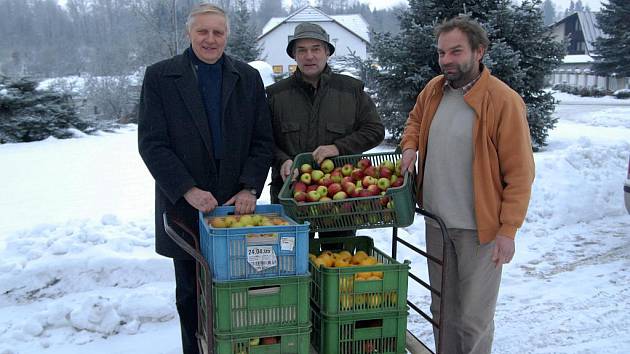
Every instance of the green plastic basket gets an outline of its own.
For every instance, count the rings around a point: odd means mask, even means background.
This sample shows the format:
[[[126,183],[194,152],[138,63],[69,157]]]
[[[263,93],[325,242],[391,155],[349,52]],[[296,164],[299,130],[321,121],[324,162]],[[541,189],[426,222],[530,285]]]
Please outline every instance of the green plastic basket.
[[[318,353],[335,354],[370,354],[374,353],[385,354],[406,354],[405,341],[408,311],[392,311],[375,314],[332,316],[328,316],[321,314],[316,306],[311,307],[313,326],[311,341],[314,348]]]
[[[293,197],[293,191],[291,183],[291,179],[287,179],[281,189],[279,196],[280,203],[284,206],[286,214],[299,223],[310,222],[310,231],[318,232],[393,227],[405,227],[413,223],[415,208],[414,182],[412,173],[405,172],[403,186],[387,189],[386,194],[393,202],[393,208],[387,208],[381,205],[381,195],[353,198],[323,202],[298,203]],[[337,167],[349,163],[356,165],[357,161],[365,157],[370,159],[375,166],[386,160],[395,161],[402,157],[402,154],[395,152],[384,152],[356,155],[338,156],[331,159]],[[304,153],[296,156],[292,168],[297,168],[305,163],[315,165],[312,153]]]
[[[272,329],[261,331],[249,332],[241,334],[215,335],[215,354],[309,354],[310,347],[311,325],[290,330],[284,329]],[[278,340],[276,344],[264,344],[260,339],[274,337]],[[255,343],[258,338],[259,342]]]
[[[280,277],[253,280],[233,281],[217,281],[213,283],[214,301],[214,327],[215,333],[220,335],[235,334],[257,330],[266,330],[276,328],[295,328],[309,326],[309,293],[311,281],[310,275],[302,276]]]
[[[326,266],[317,267],[313,262],[309,262],[309,269],[312,275],[311,292],[311,300],[326,316],[339,315],[375,313],[385,311],[403,311],[407,308],[408,276],[410,265],[408,260],[400,263],[372,245],[374,240],[366,236],[355,236],[357,237],[313,239],[309,241],[309,252],[315,255],[321,254],[322,248],[335,252],[343,250],[347,250],[354,254],[361,249],[370,256],[374,256],[382,264],[365,266],[357,266],[338,268],[324,267]],[[374,272],[382,274],[382,279],[374,280],[360,280],[356,278],[358,273]]]

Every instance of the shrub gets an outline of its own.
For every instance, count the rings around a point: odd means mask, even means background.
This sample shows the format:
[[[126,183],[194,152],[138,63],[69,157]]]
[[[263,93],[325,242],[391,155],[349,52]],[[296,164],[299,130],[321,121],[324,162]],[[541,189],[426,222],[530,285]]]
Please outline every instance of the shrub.
[[[68,138],[74,136],[73,129],[88,132],[92,129],[89,124],[79,118],[70,95],[46,90],[36,90],[37,82],[26,78],[16,79],[0,76],[0,143],[26,142],[42,140],[52,136],[58,138]]]

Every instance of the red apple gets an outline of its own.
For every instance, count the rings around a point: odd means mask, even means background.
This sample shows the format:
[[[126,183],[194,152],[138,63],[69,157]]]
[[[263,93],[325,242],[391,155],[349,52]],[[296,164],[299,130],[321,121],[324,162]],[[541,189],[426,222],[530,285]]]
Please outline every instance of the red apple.
[[[341,171],[344,177],[345,176],[350,176],[351,173],[354,168],[352,164],[344,164]]]
[[[307,185],[301,182],[295,182],[293,188],[294,192],[296,192],[300,191],[305,192],[307,187]]]
[[[382,177],[377,180],[377,184],[378,188],[383,191],[387,190],[390,186],[390,181],[388,178]]]
[[[351,177],[355,180],[361,180],[363,179],[365,175],[363,171],[361,169],[357,168],[355,168],[351,173]]]
[[[334,169],[335,167],[333,161],[329,159],[325,159],[321,164],[320,167],[323,172],[327,173],[331,173]]]
[[[310,173],[303,173],[300,177],[300,182],[304,183],[306,185],[310,185],[312,182],[312,177]]]
[[[313,169],[311,165],[306,163],[300,166],[300,172],[303,173],[309,173],[313,171]]]
[[[385,166],[381,166],[379,169],[379,176],[383,178],[389,178],[393,175],[391,169]]]
[[[306,196],[307,196],[306,192],[302,191],[296,191],[294,195],[294,199],[298,202],[303,202],[306,200]]]
[[[355,180],[350,176],[346,176],[345,178],[344,176],[341,182],[343,185],[343,182],[348,182],[355,183]]]
[[[357,162],[357,166],[361,169],[363,170],[370,166],[372,166],[372,163],[370,159],[366,158],[362,158]]]
[[[329,186],[328,187],[328,194],[329,196],[333,196],[340,191],[342,191],[342,186],[338,183],[333,183]]]
[[[395,181],[391,183],[390,187],[392,187],[393,188],[402,186],[404,182],[404,178],[402,177],[398,177]]]
[[[361,189],[360,191],[359,189],[358,196],[361,197],[367,197],[371,196],[369,191],[366,189]]]
[[[339,191],[333,196],[333,200],[342,200],[347,198],[347,194],[343,191]]]
[[[347,182],[343,182],[341,186],[342,186],[343,191],[345,191],[348,196],[354,195],[353,194],[356,188],[355,184],[351,182],[345,181]]]
[[[365,175],[373,177],[377,177],[378,175],[376,168],[377,167],[371,166],[367,166],[363,171]]]
[[[375,196],[380,194],[381,190],[376,184],[372,184],[367,187],[367,191],[368,191],[370,196]]]
[[[316,190],[318,186],[319,185],[313,185],[315,184],[311,185],[308,186],[306,191],[307,193],[311,191],[316,191]]]
[[[380,204],[382,207],[386,207],[390,200],[389,196],[384,196],[380,198]]]
[[[333,170],[335,171],[331,172],[331,179],[333,183],[340,183],[342,180],[344,178],[341,170]]]

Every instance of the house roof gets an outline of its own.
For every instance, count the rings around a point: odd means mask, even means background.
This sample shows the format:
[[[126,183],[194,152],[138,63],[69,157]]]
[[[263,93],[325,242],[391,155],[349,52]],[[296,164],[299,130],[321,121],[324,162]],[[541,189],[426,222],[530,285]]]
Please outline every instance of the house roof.
[[[308,5],[307,5],[300,8],[288,16],[286,17],[273,17],[267,22],[263,28],[262,33],[258,38],[259,40],[272,31],[284,23],[297,22],[309,22],[313,23],[322,22],[332,22],[336,23],[369,44],[369,29],[367,23],[360,14],[342,15],[328,15],[319,9]]]
[[[587,52],[589,55],[594,53],[595,51],[594,43],[597,38],[606,36],[601,30],[598,26],[596,17],[596,13],[589,11],[575,11],[559,21],[554,24],[554,26],[562,23],[567,21],[570,17],[577,16],[583,33],[587,48]]]

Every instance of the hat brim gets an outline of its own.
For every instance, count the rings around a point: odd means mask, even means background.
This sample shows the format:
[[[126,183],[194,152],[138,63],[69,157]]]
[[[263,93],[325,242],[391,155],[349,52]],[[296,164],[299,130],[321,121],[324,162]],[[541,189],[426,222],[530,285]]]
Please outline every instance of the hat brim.
[[[322,40],[318,38],[302,37],[298,38],[291,38],[287,46],[286,51],[286,52],[290,58],[295,59],[295,57],[293,53],[295,42],[300,39],[314,39],[319,40],[327,44],[329,51],[329,56],[331,56],[335,51],[335,47],[330,43],[326,41]]]

